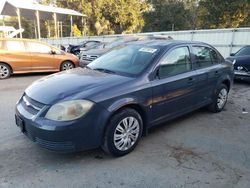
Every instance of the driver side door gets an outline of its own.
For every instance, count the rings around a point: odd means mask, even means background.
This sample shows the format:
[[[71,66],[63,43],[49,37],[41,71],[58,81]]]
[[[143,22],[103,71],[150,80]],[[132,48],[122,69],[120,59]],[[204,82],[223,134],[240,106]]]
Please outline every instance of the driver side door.
[[[157,124],[180,115],[194,108],[197,103],[195,99],[196,93],[196,71],[192,69],[192,65],[190,55],[190,50],[189,46],[180,46],[173,49],[168,50],[159,63],[156,78],[152,82],[153,91],[152,106],[152,114],[154,121],[152,124]]]

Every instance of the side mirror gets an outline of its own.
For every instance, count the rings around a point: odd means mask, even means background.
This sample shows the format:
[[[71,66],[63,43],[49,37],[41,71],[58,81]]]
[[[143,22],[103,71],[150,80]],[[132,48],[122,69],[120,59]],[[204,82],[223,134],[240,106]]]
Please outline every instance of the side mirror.
[[[156,70],[155,74],[155,78],[160,79],[161,72],[160,67]]]
[[[235,56],[235,53],[230,53],[230,56]]]
[[[56,53],[56,51],[55,50],[51,50],[50,54],[51,53],[53,55],[57,54]]]

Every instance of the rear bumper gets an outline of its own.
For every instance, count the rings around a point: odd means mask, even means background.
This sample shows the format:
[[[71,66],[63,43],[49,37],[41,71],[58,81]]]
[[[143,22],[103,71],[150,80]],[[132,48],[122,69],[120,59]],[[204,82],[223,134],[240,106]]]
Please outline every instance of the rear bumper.
[[[96,148],[100,146],[102,142],[103,133],[106,122],[105,120],[109,115],[107,111],[96,105],[92,108],[90,112],[83,117],[77,120],[65,122],[58,122],[46,119],[43,117],[35,117],[37,116],[30,117],[26,117],[27,111],[23,108],[22,108],[21,104],[17,104],[16,109],[16,118],[22,121],[24,127],[20,127],[22,131],[29,139],[37,144],[43,148],[53,151],[60,152],[72,152],[85,150],[92,149]],[[20,121],[18,124],[20,125]]]

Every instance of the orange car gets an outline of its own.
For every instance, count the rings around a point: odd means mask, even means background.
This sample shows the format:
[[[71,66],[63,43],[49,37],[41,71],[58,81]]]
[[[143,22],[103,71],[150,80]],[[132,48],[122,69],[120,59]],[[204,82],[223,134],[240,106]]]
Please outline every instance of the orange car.
[[[71,54],[62,51],[52,46],[42,42],[32,40],[24,39],[0,39],[0,79],[8,78],[12,74],[22,73],[41,72],[53,72],[66,70],[74,68],[79,66],[79,59],[75,56]]]

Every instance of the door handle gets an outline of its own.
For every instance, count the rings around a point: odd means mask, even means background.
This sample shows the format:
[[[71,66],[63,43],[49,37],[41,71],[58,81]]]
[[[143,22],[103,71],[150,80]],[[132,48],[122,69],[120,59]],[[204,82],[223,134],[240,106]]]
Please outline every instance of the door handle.
[[[192,83],[196,80],[192,77],[191,77],[189,78],[188,79],[188,84],[191,84],[189,85],[194,84]]]

